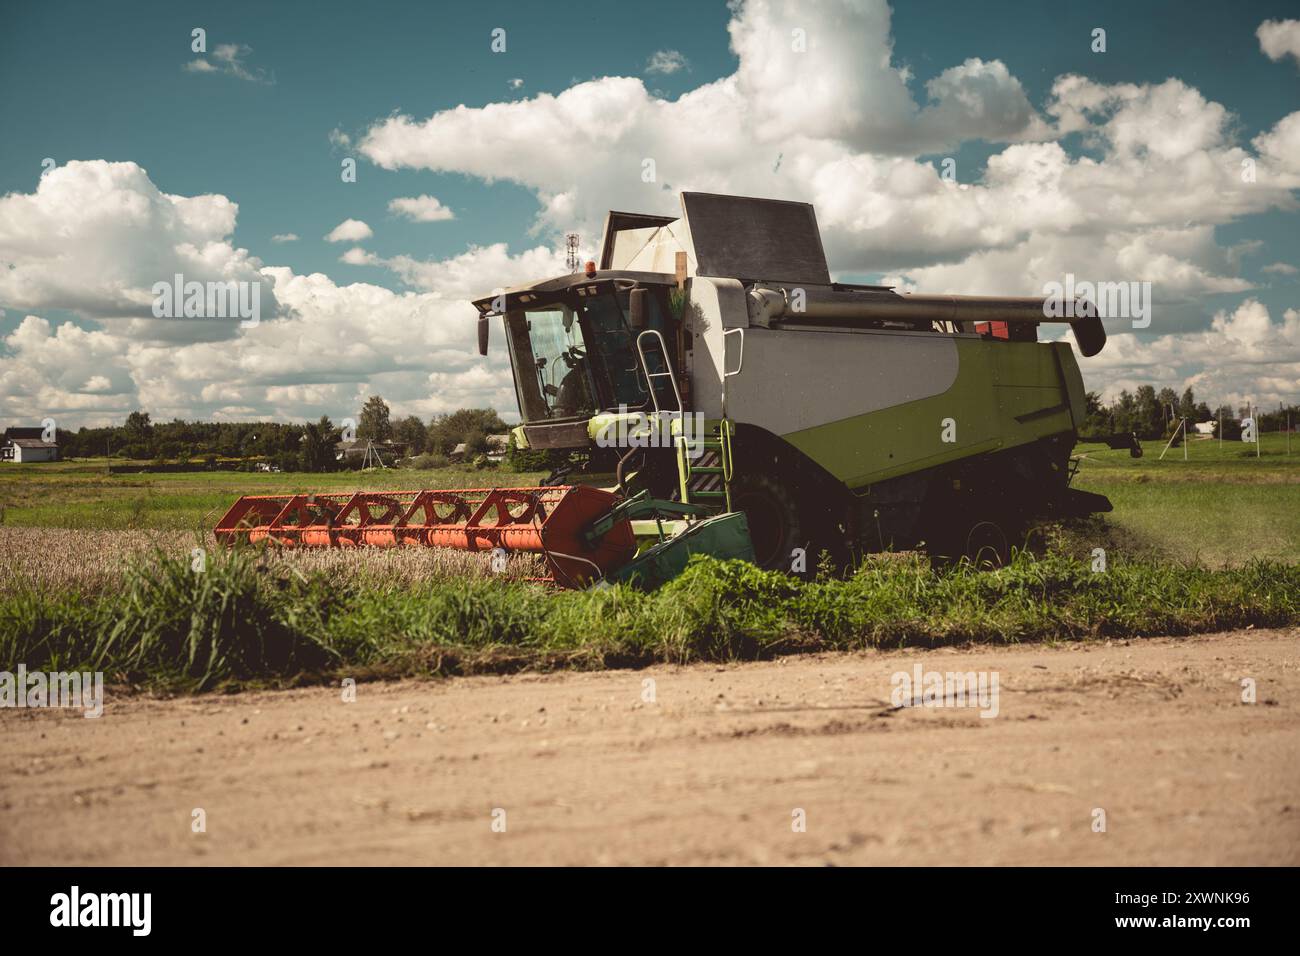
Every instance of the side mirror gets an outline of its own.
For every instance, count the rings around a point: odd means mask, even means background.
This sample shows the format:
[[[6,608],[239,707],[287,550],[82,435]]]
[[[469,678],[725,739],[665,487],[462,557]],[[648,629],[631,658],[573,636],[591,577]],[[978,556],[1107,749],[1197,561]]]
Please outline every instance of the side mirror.
[[[647,302],[648,291],[640,288],[631,290],[629,297],[629,308],[628,323],[633,333],[639,333],[648,327]]]
[[[480,356],[485,356],[488,354],[490,323],[490,317],[487,315],[480,314],[478,318],[478,324],[477,328],[478,336],[478,348]]]

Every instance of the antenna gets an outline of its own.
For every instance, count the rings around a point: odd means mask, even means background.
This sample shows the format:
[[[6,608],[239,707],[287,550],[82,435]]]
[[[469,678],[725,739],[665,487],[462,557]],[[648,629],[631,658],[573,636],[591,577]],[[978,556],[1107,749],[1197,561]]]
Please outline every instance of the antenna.
[[[579,269],[579,254],[578,250],[579,242],[579,234],[575,233],[566,233],[565,237],[566,245],[566,265],[571,273],[576,273]]]

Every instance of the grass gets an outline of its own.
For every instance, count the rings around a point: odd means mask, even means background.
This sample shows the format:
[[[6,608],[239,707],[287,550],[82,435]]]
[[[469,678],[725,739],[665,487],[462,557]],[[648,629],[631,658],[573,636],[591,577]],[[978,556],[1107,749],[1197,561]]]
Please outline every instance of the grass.
[[[1285,436],[1265,434],[1256,458],[1254,445],[1193,439],[1187,446],[1188,461],[1183,460],[1183,448],[1170,448],[1163,461],[1158,459],[1164,442],[1143,442],[1144,457],[1132,460],[1126,451],[1113,451],[1102,445],[1079,445],[1075,452],[1082,458],[1075,486],[1109,496],[1116,510],[1105,517],[1111,542],[1129,552],[1222,566],[1261,557],[1293,562],[1300,559],[1300,437],[1292,438],[1292,455],[1287,457]]]
[[[1229,570],[1117,558],[1098,574],[1086,562],[1055,552],[1040,560],[1023,553],[1008,568],[984,573],[965,565],[936,572],[921,558],[896,555],[869,560],[850,578],[803,582],[744,563],[695,558],[686,573],[651,595],[616,587],[580,592],[553,592],[533,585],[473,577],[437,577],[403,585],[364,576],[348,579],[266,562],[252,549],[212,554],[205,572],[194,573],[187,558],[161,554],[133,561],[121,588],[86,594],[73,589],[22,588],[0,595],[0,670],[102,669],[112,682],[196,691],[238,685],[386,675],[440,675],[536,668],[582,668],[765,658],[792,652],[976,641],[998,642],[1186,633],[1249,626],[1284,626],[1300,623],[1300,566],[1260,561]]]

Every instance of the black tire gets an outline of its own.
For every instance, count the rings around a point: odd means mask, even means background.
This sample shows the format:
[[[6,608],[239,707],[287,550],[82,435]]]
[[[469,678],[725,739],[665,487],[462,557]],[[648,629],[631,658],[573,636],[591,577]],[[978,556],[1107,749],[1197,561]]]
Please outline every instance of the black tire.
[[[831,571],[842,572],[851,566],[845,532],[835,520],[841,516],[836,508],[838,501],[833,494],[808,481],[797,483],[782,480],[780,474],[738,471],[731,484],[732,509],[746,513],[757,565],[811,579],[822,567],[823,554],[829,554]],[[797,494],[791,488],[799,488],[804,494]],[[802,561],[795,550],[802,550]]]
[[[985,509],[976,509],[964,513],[956,506],[933,516],[933,522],[925,540],[925,548],[934,563],[940,567],[953,565],[965,558],[982,570],[996,569],[1010,563],[1012,546],[1020,546],[1021,540],[1016,530],[1018,523],[998,512]]]
[[[1003,567],[1010,562],[1012,538],[1008,536],[1005,526],[1007,522],[990,517],[983,517],[970,524],[965,536],[962,553],[976,567],[982,570],[991,570]]]
[[[789,572],[794,569],[796,547],[805,549],[808,570],[815,570],[816,555],[811,553],[796,500],[783,483],[766,474],[739,471],[731,481],[731,502],[733,510],[745,512],[757,564],[765,569]]]

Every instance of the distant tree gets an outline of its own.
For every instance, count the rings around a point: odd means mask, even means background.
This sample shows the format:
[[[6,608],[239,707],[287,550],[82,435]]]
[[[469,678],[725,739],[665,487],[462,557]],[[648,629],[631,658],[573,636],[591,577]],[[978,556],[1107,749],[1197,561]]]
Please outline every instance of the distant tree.
[[[1111,434],[1114,430],[1112,416],[1109,410],[1103,406],[1100,394],[1096,392],[1087,392],[1085,396],[1086,415],[1083,425],[1079,430],[1082,438],[1095,440]]]
[[[393,428],[394,440],[408,446],[408,454],[413,456],[420,454],[425,450],[427,439],[426,425],[417,416],[411,415],[399,420]]]
[[[389,406],[380,396],[374,395],[367,399],[362,409],[357,430],[357,440],[370,440],[381,442],[392,440],[393,434]]]
[[[1112,422],[1113,430],[1117,433],[1129,433],[1135,430],[1135,422],[1136,400],[1132,394],[1126,389],[1121,391],[1120,395],[1112,409]]]
[[[308,424],[304,427],[299,455],[301,471],[316,472],[333,470],[336,464],[335,455],[335,445],[337,434],[334,426],[327,416],[322,416],[318,422]]]
[[[1154,387],[1149,385],[1138,386],[1135,396],[1134,429],[1141,439],[1154,439],[1159,437],[1163,434],[1164,413]]]
[[[135,442],[146,442],[153,437],[153,425],[149,419],[148,411],[134,411],[127,415],[125,428],[126,434],[126,441]]]
[[[429,451],[445,455],[450,454],[458,444],[468,441],[471,436],[478,435],[502,434],[508,431],[509,427],[493,409],[460,409],[452,413],[436,416],[431,422],[427,431],[428,439],[426,447]]]

